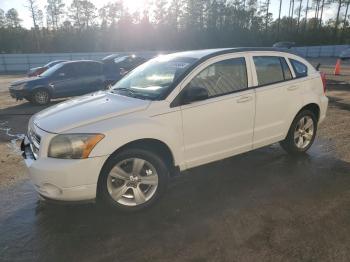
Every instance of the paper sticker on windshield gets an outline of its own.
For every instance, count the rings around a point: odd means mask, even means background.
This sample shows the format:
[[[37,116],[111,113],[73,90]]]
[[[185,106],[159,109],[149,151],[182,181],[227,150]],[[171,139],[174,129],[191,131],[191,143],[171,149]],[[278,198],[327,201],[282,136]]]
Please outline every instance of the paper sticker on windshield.
[[[180,62],[170,62],[167,64],[167,68],[168,67],[179,69],[182,69],[188,66],[189,64],[190,63]]]

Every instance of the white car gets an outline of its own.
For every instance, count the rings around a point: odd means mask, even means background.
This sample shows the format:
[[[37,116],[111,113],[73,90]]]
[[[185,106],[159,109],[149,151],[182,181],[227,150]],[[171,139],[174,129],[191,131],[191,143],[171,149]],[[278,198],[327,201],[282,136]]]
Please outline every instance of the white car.
[[[53,106],[34,115],[29,122],[28,134],[22,144],[26,164],[29,169],[29,174],[39,194],[44,198],[63,201],[100,200],[114,207],[128,211],[141,209],[154,203],[165,190],[170,177],[182,171],[278,142],[289,153],[297,154],[306,152],[314,141],[318,124],[324,120],[328,104],[323,80],[319,72],[303,58],[290,53],[260,48],[238,48],[191,51],[159,56],[138,67],[121,80],[110,90],[83,96]]]

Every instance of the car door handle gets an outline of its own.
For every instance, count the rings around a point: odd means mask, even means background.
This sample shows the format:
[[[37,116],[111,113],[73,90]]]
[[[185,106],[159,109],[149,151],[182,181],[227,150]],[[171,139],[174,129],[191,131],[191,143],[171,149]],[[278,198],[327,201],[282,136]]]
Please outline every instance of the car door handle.
[[[298,89],[300,87],[297,85],[294,85],[287,87],[287,90],[291,91],[294,90]]]
[[[244,96],[242,97],[238,99],[237,98],[237,103],[242,103],[247,102],[252,100],[252,96]]]

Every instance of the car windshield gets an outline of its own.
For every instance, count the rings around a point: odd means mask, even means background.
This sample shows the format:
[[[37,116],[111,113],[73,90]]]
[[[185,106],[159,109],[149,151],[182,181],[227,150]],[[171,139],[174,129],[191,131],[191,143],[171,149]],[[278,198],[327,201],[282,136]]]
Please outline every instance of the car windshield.
[[[63,63],[58,63],[60,64],[57,64],[53,66],[38,76],[43,77],[47,77],[52,75],[57,70],[63,66]]]
[[[114,59],[114,63],[119,63],[124,61],[129,57],[126,56],[122,56],[124,57],[118,57]]]
[[[44,67],[50,68],[51,67],[62,62],[65,62],[62,60],[58,60],[56,61],[52,61],[46,64]]]
[[[180,57],[173,55],[163,55],[155,58],[141,65],[129,73],[112,87],[112,92],[143,99],[156,100],[160,98],[172,85],[177,78],[190,66],[198,60],[196,58]]]

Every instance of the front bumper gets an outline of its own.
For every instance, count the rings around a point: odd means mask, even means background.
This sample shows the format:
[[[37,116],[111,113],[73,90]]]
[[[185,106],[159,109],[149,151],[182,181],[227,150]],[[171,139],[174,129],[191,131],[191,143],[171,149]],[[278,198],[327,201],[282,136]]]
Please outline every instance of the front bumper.
[[[96,198],[97,181],[103,165],[109,156],[105,156],[83,159],[59,159],[43,157],[35,158],[31,148],[29,139],[26,136],[21,145],[22,154],[29,171],[29,176],[31,179],[37,192],[45,198],[61,201],[83,201],[92,200]]]
[[[323,122],[326,116],[328,105],[329,100],[328,97],[324,96],[322,96],[320,100],[320,113],[319,122],[318,122],[319,124]]]
[[[21,100],[22,99],[30,96],[30,94],[28,90],[16,90],[9,88],[10,95],[13,99],[14,98],[18,100]]]

